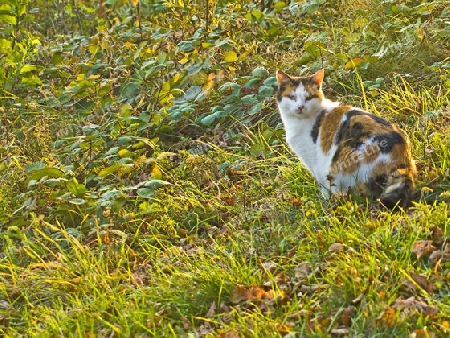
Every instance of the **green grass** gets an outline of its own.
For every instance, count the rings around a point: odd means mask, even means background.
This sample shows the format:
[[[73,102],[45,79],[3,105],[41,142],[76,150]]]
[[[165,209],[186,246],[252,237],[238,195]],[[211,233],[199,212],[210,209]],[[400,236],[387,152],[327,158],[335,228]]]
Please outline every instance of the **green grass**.
[[[49,224],[44,217],[36,218],[19,240],[5,237],[3,258],[0,264],[4,305],[1,323],[5,336],[84,336],[90,334],[128,336],[132,335],[177,336],[199,331],[221,333],[234,332],[244,336],[264,336],[289,331],[313,336],[329,334],[340,321],[342,311],[351,305],[355,310],[349,329],[350,335],[363,334],[367,336],[403,335],[426,326],[438,332],[443,332],[439,325],[446,317],[450,301],[445,278],[447,268],[443,266],[436,275],[432,265],[425,260],[416,260],[410,249],[416,241],[429,237],[433,227],[441,227],[446,237],[450,220],[448,199],[427,204],[426,200],[420,201],[407,213],[394,213],[374,210],[353,201],[328,202],[323,200],[311,178],[283,146],[271,149],[278,155],[263,161],[214,148],[201,156],[184,154],[177,168],[161,168],[173,186],[158,191],[155,199],[165,206],[164,211],[155,211],[137,224],[135,220],[119,225],[121,229],[98,229],[91,238],[77,239],[61,224]],[[408,298],[411,294],[440,309],[439,316],[422,316],[416,312],[397,313],[394,326],[388,327],[378,324],[380,316],[399,297]],[[278,302],[256,301],[256,305],[230,303],[230,295],[238,284],[261,286],[265,283],[285,297]],[[422,273],[439,282],[435,293],[429,294],[419,288],[413,292],[404,289],[402,282],[411,270]],[[296,277],[296,268],[305,262],[309,263],[312,271],[304,278]],[[241,172],[217,171],[224,162],[239,163]],[[342,243],[342,250],[336,252],[328,250],[333,243]],[[208,311],[214,302],[223,306],[209,315]],[[307,292],[309,285],[318,285],[318,290]],[[442,191],[445,182],[441,180],[436,189]],[[352,305],[359,295],[363,300]],[[184,163],[194,167],[186,169]]]

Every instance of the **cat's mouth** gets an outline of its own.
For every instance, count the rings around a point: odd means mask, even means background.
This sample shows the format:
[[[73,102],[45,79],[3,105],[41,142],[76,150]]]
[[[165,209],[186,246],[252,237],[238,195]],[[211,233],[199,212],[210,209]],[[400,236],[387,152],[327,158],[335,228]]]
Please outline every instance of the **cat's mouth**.
[[[303,113],[304,107],[302,106],[298,107],[297,108],[297,112],[298,114],[302,114]]]

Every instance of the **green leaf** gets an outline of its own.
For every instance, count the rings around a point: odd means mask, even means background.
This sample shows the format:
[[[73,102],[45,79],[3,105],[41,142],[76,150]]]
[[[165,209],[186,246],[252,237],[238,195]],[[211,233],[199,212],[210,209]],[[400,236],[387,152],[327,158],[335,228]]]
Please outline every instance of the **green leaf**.
[[[319,9],[320,5],[319,3],[310,3],[303,5],[303,10],[305,10],[308,14],[312,15],[313,14]]]
[[[252,75],[255,77],[264,78],[268,76],[269,74],[269,73],[266,69],[262,68],[256,68],[252,71]]]
[[[133,156],[133,153],[127,149],[122,149],[118,151],[118,156],[120,156],[122,158],[128,158]]]
[[[276,85],[277,81],[276,77],[270,77],[266,79],[263,83],[263,85],[268,86],[272,86]]]
[[[41,169],[44,169],[46,166],[44,162],[38,161],[40,162],[37,162],[30,164],[25,167],[25,169],[27,173],[31,173],[33,171]]]
[[[196,63],[190,66],[189,65],[188,72],[188,76],[191,76],[196,74],[200,72],[204,67],[202,63]]]
[[[98,173],[98,177],[105,177],[111,174],[113,174],[120,170],[122,166],[122,165],[118,163],[115,163],[109,167],[102,170]]]
[[[123,105],[122,106],[120,110],[120,116],[123,118],[130,116],[132,113],[133,112],[131,104],[127,103]]]
[[[83,184],[79,184],[75,177],[74,179],[73,177],[72,181],[68,181],[66,184],[67,189],[74,195],[77,197],[83,196],[85,194],[87,190],[85,185]]]
[[[120,145],[130,143],[132,140],[132,138],[128,136],[122,136],[124,137],[120,137],[117,139],[119,144],[122,144]]]
[[[31,71],[36,70],[37,67],[35,65],[25,64],[20,70],[20,74],[22,74],[27,73]]]
[[[258,91],[258,94],[264,98],[272,96],[274,92],[274,88],[270,86],[261,86]]]
[[[281,9],[287,7],[287,5],[284,1],[280,1],[276,3],[275,3],[273,7],[275,9]]]
[[[253,78],[249,80],[249,81],[244,84],[244,87],[249,88],[253,87],[255,85],[260,83],[261,81],[262,80],[258,77],[254,78]]]
[[[146,197],[150,197],[154,196],[155,192],[155,190],[151,188],[142,188],[138,189],[137,192],[136,192],[138,196]]]
[[[82,205],[86,203],[86,200],[79,198],[72,198],[74,199],[70,199],[69,202],[70,203],[77,205]]]
[[[230,88],[234,90],[236,89],[240,89],[240,85],[236,83],[232,82],[227,82],[225,83],[219,87],[220,92],[221,91],[225,91],[225,90]]]
[[[31,173],[31,174],[27,180],[27,183],[32,180],[36,180],[37,181],[44,177],[56,178],[63,177],[65,173],[61,170],[57,168],[42,168],[44,169],[40,169],[34,170]]]
[[[11,49],[12,45],[12,41],[6,40],[8,39],[0,38],[0,49],[5,50],[3,51],[7,51]]]
[[[263,154],[264,154],[265,148],[264,144],[256,143],[252,145],[250,149],[250,153],[252,157],[256,158]]]
[[[187,89],[185,93],[184,98],[187,101],[194,100],[200,94],[202,90],[200,86],[193,86],[188,89]]]
[[[164,186],[171,185],[171,183],[167,181],[156,179],[152,179],[154,180],[144,181],[142,185],[148,188],[150,187],[153,188],[159,188]]]
[[[83,98],[74,105],[75,110],[76,108],[77,113],[85,114],[93,111],[95,107],[95,102],[88,98]]]
[[[253,104],[258,103],[258,100],[256,95],[254,94],[250,94],[245,96],[241,99],[244,104]]]
[[[247,113],[250,115],[253,115],[261,111],[262,109],[262,103],[259,103],[253,106],[252,107]]]
[[[140,88],[140,84],[139,83],[129,82],[121,85],[120,89],[120,93],[122,97],[129,99],[134,99],[136,96]]]
[[[51,59],[50,63],[54,65],[56,65],[60,64],[63,59],[62,52],[61,52],[57,51],[59,52],[54,52]]]
[[[0,11],[0,22],[5,22],[3,23],[15,25],[16,23],[16,17],[12,15],[3,13],[3,15]]]
[[[252,12],[245,15],[246,19],[250,21],[258,21],[262,18],[263,14],[262,12],[257,10],[253,10]]]
[[[38,77],[35,77],[31,78],[23,78],[21,79],[21,83],[28,86],[33,87],[40,85],[42,85],[42,81]]]
[[[224,53],[224,61],[227,62],[233,62],[237,60],[237,53],[234,51],[226,51],[228,52]]]
[[[201,119],[200,118],[200,123],[206,126],[210,126],[213,122],[219,118],[220,118],[221,114],[222,113],[218,111],[214,113],[206,116]]]

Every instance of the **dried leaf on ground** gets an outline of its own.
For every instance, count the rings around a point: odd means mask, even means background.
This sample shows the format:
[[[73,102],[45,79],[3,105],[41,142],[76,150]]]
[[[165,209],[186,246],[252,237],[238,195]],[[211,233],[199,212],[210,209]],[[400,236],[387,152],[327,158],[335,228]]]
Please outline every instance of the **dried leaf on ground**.
[[[409,274],[414,281],[423,289],[429,293],[432,293],[434,289],[434,288],[433,284],[429,282],[427,277],[425,275],[416,273],[417,272],[411,271]]]
[[[419,258],[428,256],[434,251],[437,249],[433,245],[433,241],[431,240],[420,240],[413,244],[413,246],[411,250],[412,253],[416,254],[418,260]]]
[[[197,334],[203,337],[210,333],[214,330],[214,326],[210,323],[209,322],[205,322],[205,323],[199,326],[196,331],[197,331]]]
[[[442,229],[438,227],[434,227],[432,230],[432,242],[435,247],[440,248],[444,243],[445,242],[444,233]]]
[[[430,331],[425,327],[425,328],[415,330],[411,333],[409,337],[412,338],[435,338],[436,336],[436,334],[435,333]]]
[[[321,316],[321,317],[309,320],[308,327],[311,332],[315,332],[319,331],[325,332],[329,327],[332,321],[332,318],[328,316],[326,317]]]
[[[351,302],[353,305],[357,305],[360,304],[363,299],[364,299],[365,296],[362,292],[360,295],[351,301]]]
[[[294,273],[295,277],[301,280],[303,280],[305,279],[311,274],[312,270],[311,266],[309,262],[303,262],[294,268]]]
[[[348,328],[344,327],[339,327],[339,328],[331,330],[331,334],[339,336],[347,335],[351,332],[350,331]]]
[[[441,250],[437,250],[433,251],[429,258],[431,262],[440,264],[450,262],[450,243],[447,243],[445,246],[443,251]]]
[[[181,316],[181,320],[182,324],[185,329],[190,329],[192,327],[192,323],[186,318],[187,317]]]
[[[237,304],[243,301],[256,300],[260,299],[265,300],[271,300],[274,298],[274,294],[273,290],[266,290],[256,285],[252,285],[249,287],[242,285],[238,285],[232,292],[230,296],[230,301],[235,304]]]
[[[341,315],[340,321],[342,325],[350,327],[352,323],[352,320],[356,314],[355,309],[353,306],[347,306],[343,311]]]
[[[214,300],[210,307],[206,315],[206,318],[211,318],[215,315],[216,311],[216,303]]]
[[[340,252],[344,250],[344,245],[341,243],[334,243],[329,247],[329,251],[336,253]]]
[[[402,299],[397,299],[392,306],[392,309],[396,310],[412,312],[410,311],[417,311],[423,314],[428,316],[430,315],[434,315],[438,313],[438,308],[434,306],[431,306],[422,301],[418,300],[413,296],[409,298],[404,300]]]
[[[241,336],[236,330],[232,329],[229,330],[224,332],[221,332],[219,335],[220,338],[240,338]]]
[[[397,319],[396,318],[396,311],[392,308],[388,306],[380,315],[377,319],[377,324],[378,326],[382,326],[393,327],[395,324]]]
[[[329,286],[326,284],[311,284],[309,285],[302,285],[300,289],[301,292],[311,294],[321,289],[324,289]]]

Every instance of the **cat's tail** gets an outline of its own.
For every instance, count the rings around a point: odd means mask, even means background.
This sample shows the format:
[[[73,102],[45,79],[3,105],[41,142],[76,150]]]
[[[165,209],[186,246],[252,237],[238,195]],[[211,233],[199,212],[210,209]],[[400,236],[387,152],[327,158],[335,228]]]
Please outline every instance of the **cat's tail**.
[[[380,197],[380,202],[388,208],[393,209],[400,207],[405,209],[411,206],[413,194],[415,170],[411,169],[400,169],[400,168],[393,171],[391,175],[388,179],[386,186]]]

